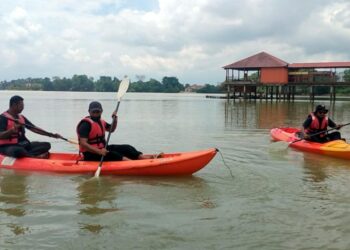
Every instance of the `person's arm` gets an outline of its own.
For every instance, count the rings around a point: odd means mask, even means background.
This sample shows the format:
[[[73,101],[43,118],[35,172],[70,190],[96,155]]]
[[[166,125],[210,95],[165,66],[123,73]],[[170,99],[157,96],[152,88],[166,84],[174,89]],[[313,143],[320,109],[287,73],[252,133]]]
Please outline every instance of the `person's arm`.
[[[340,124],[338,125],[332,120],[329,118],[328,119],[328,126],[332,128],[340,129],[343,125]]]
[[[79,139],[79,143],[83,148],[89,152],[93,153],[98,155],[105,156],[108,152],[105,148],[99,149],[93,146],[88,143],[88,138],[84,138],[80,137]]]
[[[311,118],[310,114],[304,122],[301,129],[302,134],[304,138],[308,138],[309,136],[305,131],[306,129],[310,127],[312,120],[312,116]]]
[[[15,126],[13,128],[9,129],[7,129],[7,118],[0,116],[0,139],[9,139],[13,133],[16,133],[21,126],[20,124],[15,124]]]
[[[62,138],[62,136],[60,134],[48,132],[36,126],[32,123],[25,117],[24,116],[25,122],[24,126],[31,131],[38,134],[50,137],[56,138]]]
[[[116,113],[117,112],[113,112],[112,115],[112,119],[113,119],[112,123],[112,127],[111,132],[114,132],[116,130],[118,121],[118,117]],[[108,132],[111,126],[111,124],[107,123],[106,124],[106,128],[105,128]]]

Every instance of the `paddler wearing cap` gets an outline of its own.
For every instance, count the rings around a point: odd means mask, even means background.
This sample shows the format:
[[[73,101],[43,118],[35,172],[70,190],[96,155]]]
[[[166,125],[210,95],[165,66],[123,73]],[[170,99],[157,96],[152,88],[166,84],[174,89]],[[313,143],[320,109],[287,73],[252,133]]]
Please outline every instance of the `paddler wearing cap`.
[[[102,155],[104,157],[104,161],[114,161],[131,160],[153,158],[153,156],[143,155],[141,151],[136,150],[133,146],[125,144],[121,145],[109,145],[105,149],[106,141],[105,136],[106,132],[111,128],[111,132],[115,132],[117,125],[117,116],[115,112],[112,113],[113,120],[113,124],[107,123],[102,117],[103,109],[101,103],[96,101],[94,101],[89,104],[89,110],[88,108],[89,115],[82,119],[78,124],[76,129],[79,141],[79,150],[83,155],[83,160],[88,161],[100,161]]]
[[[340,132],[336,131],[337,132],[328,133],[327,130],[328,127],[339,129],[344,125],[338,123],[338,125],[327,116],[328,110],[324,105],[317,105],[314,111],[309,114],[307,118],[304,122],[302,128],[302,134],[306,140],[311,141],[322,143],[328,142],[330,141],[342,139]],[[325,133],[319,133],[323,131]]]

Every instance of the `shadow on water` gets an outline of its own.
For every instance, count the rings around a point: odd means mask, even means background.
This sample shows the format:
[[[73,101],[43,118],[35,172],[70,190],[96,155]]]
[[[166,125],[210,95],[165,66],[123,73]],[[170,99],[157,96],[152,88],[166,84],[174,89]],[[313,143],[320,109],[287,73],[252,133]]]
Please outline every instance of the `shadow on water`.
[[[80,205],[79,214],[84,215],[88,215],[90,218],[95,216],[104,214],[106,213],[115,212],[119,210],[116,203],[117,193],[116,187],[119,182],[111,178],[107,177],[102,177],[89,180],[85,180],[80,183],[77,188],[78,194],[78,200]],[[94,233],[98,233],[105,227],[99,223],[80,223],[80,228],[88,231]]]
[[[195,203],[200,208],[209,208],[217,206],[210,198],[210,189],[206,180],[196,176],[158,176],[160,177],[152,176],[144,176],[142,177],[115,177],[121,184],[131,190],[136,190],[137,194],[144,197],[149,197],[149,200],[155,199],[155,201],[161,203],[161,205],[168,206],[172,202],[182,200],[189,200]]]
[[[27,202],[27,188],[26,175],[18,175],[9,171],[2,170],[0,176],[0,212],[4,212],[7,216],[14,217],[22,217],[26,215],[26,211],[24,207]],[[15,235],[25,234],[28,228],[22,226],[11,219],[11,222],[6,224]]]
[[[125,224],[125,215],[132,211],[135,213],[146,213],[156,203],[158,203],[157,207],[163,207],[166,211],[168,206],[175,202],[178,205],[190,200],[193,205],[199,209],[208,209],[216,207],[215,202],[211,199],[210,190],[205,180],[198,177],[191,176],[177,177],[169,177],[115,176],[102,176],[92,180],[77,178],[76,181],[79,182],[77,188],[78,194],[77,196],[80,208],[79,213],[82,217],[79,227],[83,230],[95,234],[99,234],[105,230],[110,230],[111,222],[115,227]],[[105,214],[107,217],[103,218]]]

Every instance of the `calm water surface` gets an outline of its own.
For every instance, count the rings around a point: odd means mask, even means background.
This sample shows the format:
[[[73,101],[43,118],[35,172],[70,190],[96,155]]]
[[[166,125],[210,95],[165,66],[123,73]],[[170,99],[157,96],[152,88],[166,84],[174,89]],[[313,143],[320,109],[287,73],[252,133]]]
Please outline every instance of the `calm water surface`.
[[[303,153],[290,149],[272,150],[269,133],[270,128],[283,125],[299,126],[314,105],[303,101],[291,103],[227,101],[219,99],[206,99],[204,95],[188,94],[153,94],[127,93],[120,106],[118,131],[111,136],[111,143],[129,143],[145,153],[196,150],[216,147],[220,149],[232,173],[233,179],[219,155],[205,168],[191,177],[100,177],[98,181],[87,182],[88,176],[14,172],[10,170],[0,170],[0,249],[350,249],[350,162]],[[114,93],[17,92],[1,91],[0,96],[0,109],[7,110],[8,100],[13,94],[19,94],[25,98],[24,114],[36,125],[69,138],[75,138],[75,126],[82,116],[86,115],[89,101],[100,100],[104,107],[104,117],[108,120],[116,105]],[[330,108],[330,115],[336,122],[345,123],[350,121],[350,102],[338,102]],[[76,152],[75,148],[66,142],[27,133],[32,140],[49,140],[52,144],[52,151]],[[350,127],[343,127],[342,132],[344,137],[350,139]]]

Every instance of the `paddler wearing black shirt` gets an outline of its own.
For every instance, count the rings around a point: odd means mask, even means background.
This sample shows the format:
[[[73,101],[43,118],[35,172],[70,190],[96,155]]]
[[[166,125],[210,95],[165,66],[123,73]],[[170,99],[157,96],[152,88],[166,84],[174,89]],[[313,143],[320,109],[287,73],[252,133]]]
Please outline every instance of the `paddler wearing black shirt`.
[[[118,117],[114,111],[112,114],[113,121],[111,125],[101,118],[103,111],[101,103],[96,101],[94,101],[89,104],[89,110],[88,108],[89,115],[80,121],[77,126],[77,133],[79,141],[79,150],[83,155],[85,161],[100,161],[101,157],[104,156],[104,161],[119,161],[128,160],[147,159],[154,158],[154,155],[144,155],[139,151],[132,146],[127,144],[118,145],[114,144],[106,146],[106,142],[105,137],[111,127],[111,132],[116,131]]]
[[[25,135],[25,127],[35,133],[42,135],[56,138],[60,138],[60,134],[55,134],[49,133],[37,127],[21,114],[24,108],[24,99],[17,95],[10,98],[9,105],[9,109],[0,115],[0,153],[4,155],[13,157],[18,158],[24,157],[47,158],[51,146],[49,142],[38,142],[36,141],[30,142]]]
[[[327,128],[329,127],[337,129],[340,129],[343,125],[340,124],[338,125],[327,116],[328,110],[324,105],[317,105],[314,112],[311,112],[306,119],[303,124],[302,131],[303,135],[306,140],[311,141],[322,143],[329,142],[329,141],[342,139],[341,135],[338,131],[330,133],[327,132]]]

